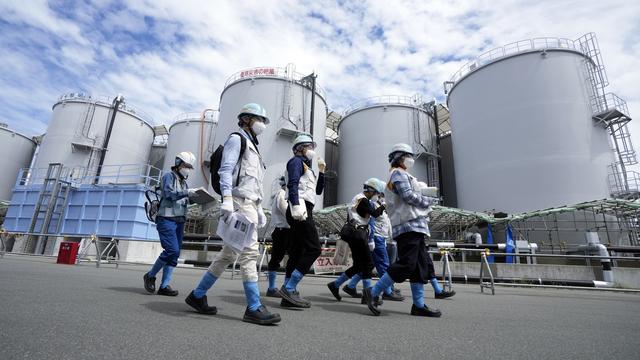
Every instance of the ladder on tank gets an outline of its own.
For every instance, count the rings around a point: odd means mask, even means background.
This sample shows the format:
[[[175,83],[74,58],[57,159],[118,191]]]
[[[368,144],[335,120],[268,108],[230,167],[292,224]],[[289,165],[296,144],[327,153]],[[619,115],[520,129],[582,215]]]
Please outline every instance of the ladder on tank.
[[[286,79],[284,83],[282,99],[282,115],[281,113],[279,128],[282,130],[289,129],[290,125],[294,125],[294,129],[290,129],[291,133],[284,131],[284,135],[291,135],[297,132],[299,127],[297,123],[291,120],[291,109],[293,101],[293,95],[292,86],[295,79],[295,65],[290,63],[287,66],[285,70],[285,75]]]
[[[611,196],[618,198],[634,199],[640,197],[640,184],[632,184],[632,178],[637,179],[639,174],[627,170],[628,167],[638,163],[627,124],[631,120],[626,101],[614,94],[605,92],[605,88],[609,83],[595,34],[589,33],[577,39],[582,52],[589,58],[586,62],[587,76],[592,88],[591,99],[592,117],[596,126],[601,126],[608,130],[617,160],[609,168],[609,188]]]
[[[34,235],[37,240],[33,253],[40,254],[44,253],[47,236],[44,234],[56,234],[60,231],[60,227],[68,201],[72,183],[62,180],[63,166],[61,163],[51,163],[47,169],[47,173],[42,186],[29,229],[29,233]]]

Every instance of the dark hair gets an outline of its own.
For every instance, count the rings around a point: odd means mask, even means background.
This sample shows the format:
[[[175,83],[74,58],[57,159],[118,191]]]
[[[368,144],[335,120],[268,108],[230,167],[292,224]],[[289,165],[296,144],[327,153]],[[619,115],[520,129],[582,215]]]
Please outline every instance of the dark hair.
[[[249,118],[249,119],[254,116],[253,115],[247,114],[240,114],[238,117],[238,125],[239,127],[243,127],[245,124],[246,119]]]

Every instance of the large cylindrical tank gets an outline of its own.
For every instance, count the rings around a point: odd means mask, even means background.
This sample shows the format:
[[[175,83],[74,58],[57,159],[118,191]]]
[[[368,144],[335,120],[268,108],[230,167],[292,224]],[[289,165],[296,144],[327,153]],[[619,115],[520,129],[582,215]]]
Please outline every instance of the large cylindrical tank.
[[[340,135],[338,177],[338,203],[347,203],[359,192],[363,191],[363,184],[368,178],[375,177],[387,181],[389,172],[388,154],[395,143],[405,143],[411,145],[417,155],[415,164],[411,171],[418,179],[438,187],[436,133],[434,120],[429,114],[419,96],[382,96],[363,100],[348,107],[339,126]]]
[[[258,103],[264,107],[271,122],[266,129],[259,137],[259,149],[267,165],[264,181],[265,207],[269,207],[274,181],[285,173],[287,161],[292,157],[292,140],[297,132],[312,132],[317,146],[316,153],[323,158],[325,153],[325,134],[327,111],[325,94],[321,87],[316,84],[314,96],[312,91],[311,78],[295,72],[292,65],[285,68],[268,67],[245,70],[232,75],[227,81],[220,99],[218,125],[214,135],[214,148],[223,143],[232,132],[238,131],[237,115],[245,103]],[[316,201],[316,210],[323,207],[322,194]],[[312,97],[314,97],[313,123],[311,120]],[[317,173],[317,163],[312,167]]]
[[[493,209],[510,213],[534,210],[608,197],[607,178],[607,165],[613,161],[607,132],[603,127],[594,126],[590,101],[594,91],[589,78],[589,72],[594,69],[592,61],[583,51],[579,43],[564,39],[534,39],[513,44],[488,52],[454,75],[447,101],[450,109],[458,207],[478,211]]]
[[[189,151],[196,155],[197,160],[197,164],[187,180],[189,187],[203,187],[209,189],[209,168],[203,165],[203,161],[208,161],[211,155],[214,150],[212,140],[217,118],[217,112],[207,111],[203,119],[201,113],[191,113],[179,115],[169,129],[169,133],[163,171],[170,171],[171,167],[175,165],[175,155],[184,151]]]
[[[19,171],[23,168],[28,168],[35,150],[36,144],[31,138],[9,129],[6,124],[0,124],[0,154],[4,154],[0,158],[0,168],[2,171],[0,174],[0,201],[10,201],[12,193],[11,191],[16,182]]]
[[[61,96],[53,108],[53,114],[33,165],[33,169],[46,169],[49,163],[61,163],[67,168],[72,169],[75,178],[84,177],[88,180],[97,173],[100,160],[113,110],[112,99],[103,97],[97,98],[81,93],[72,93]],[[116,114],[100,174],[103,178],[100,182],[117,183],[137,183],[142,181],[140,177],[145,171],[144,166],[148,164],[150,151],[154,138],[154,130],[151,124],[151,119],[143,113],[127,104],[121,103]]]

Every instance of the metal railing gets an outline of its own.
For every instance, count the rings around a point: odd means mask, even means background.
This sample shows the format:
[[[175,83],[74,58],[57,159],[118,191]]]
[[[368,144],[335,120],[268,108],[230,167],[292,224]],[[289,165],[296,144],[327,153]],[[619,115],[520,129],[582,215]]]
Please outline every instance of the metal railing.
[[[82,92],[74,92],[60,95],[58,103],[77,100],[82,101],[89,102],[109,107],[113,105],[113,98],[105,95],[98,95],[96,96]],[[146,122],[148,125],[153,126],[156,124],[152,116],[136,107],[125,103],[121,103],[118,110],[126,112],[139,118]]]
[[[255,68],[247,69],[236,72],[227,79],[224,86],[225,89],[232,84],[242,80],[256,78],[277,78],[292,81],[299,81],[305,77],[306,75],[293,71],[288,71],[287,68],[275,67],[257,67]],[[316,91],[322,98],[326,100],[326,91],[321,86],[316,83]]]
[[[465,76],[483,66],[503,58],[514,55],[537,50],[562,49],[574,50],[589,56],[580,41],[563,38],[553,37],[541,37],[514,42],[503,46],[486,51],[464,65],[450,78],[451,87],[458,81]]]
[[[385,95],[381,96],[378,96],[362,99],[355,102],[350,105],[344,110],[342,118],[347,116],[352,113],[365,108],[376,105],[406,105],[416,107],[420,107],[423,103],[421,96],[417,96],[389,95]]]
[[[154,167],[148,164],[123,164],[121,165],[107,165],[103,166],[100,175],[96,177],[97,169],[90,170],[85,167],[81,167],[63,168],[60,176],[60,180],[69,182],[74,187],[85,184],[92,184],[96,182],[96,178],[98,184],[143,184],[148,187],[153,187],[159,185],[162,174],[162,170]],[[46,168],[31,169],[27,168],[22,168],[19,173],[15,185],[16,187],[40,184],[44,182],[47,172]]]
[[[625,196],[640,192],[640,172],[626,170],[624,174],[617,164],[609,164],[608,178],[608,182],[610,194],[615,197],[627,197]]]
[[[600,114],[612,111],[617,110],[626,116],[629,116],[629,112],[628,107],[626,101],[621,98],[613,93],[605,93],[607,94],[592,98],[592,109],[594,114]]]
[[[172,119],[171,123],[174,124],[180,121],[200,121],[202,114],[201,112],[188,112],[179,114]],[[217,122],[218,111],[207,111],[205,114],[205,121]]]

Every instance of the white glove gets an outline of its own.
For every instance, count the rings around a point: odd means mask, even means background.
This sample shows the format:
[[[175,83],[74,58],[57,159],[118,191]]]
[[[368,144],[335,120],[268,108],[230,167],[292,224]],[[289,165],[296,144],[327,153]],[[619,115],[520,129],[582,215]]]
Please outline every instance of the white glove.
[[[318,158],[317,162],[318,164],[318,168],[321,173],[324,173],[326,168],[326,163],[324,159],[322,158]]]
[[[191,197],[194,195],[195,195],[197,189],[193,188],[189,188],[191,189],[188,189],[188,196]]]
[[[233,203],[233,199],[231,196],[227,196],[223,198],[223,201],[220,207],[220,217],[223,221],[227,221],[228,217],[232,214],[234,210]]]
[[[375,243],[373,242],[369,242],[368,245],[370,251],[374,251],[375,247]]]
[[[291,214],[293,218],[294,219],[300,221],[305,221],[307,217],[306,209],[307,208],[301,205],[293,205],[291,209]]]
[[[266,226],[267,222],[267,218],[262,207],[263,206],[258,206],[257,212],[258,216],[258,228],[262,228]]]

